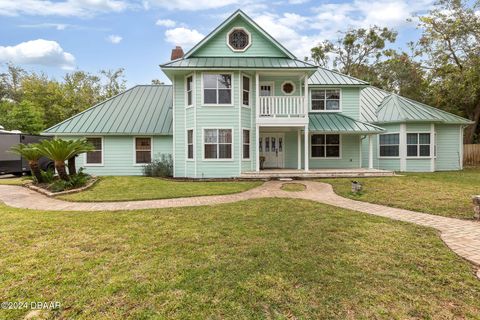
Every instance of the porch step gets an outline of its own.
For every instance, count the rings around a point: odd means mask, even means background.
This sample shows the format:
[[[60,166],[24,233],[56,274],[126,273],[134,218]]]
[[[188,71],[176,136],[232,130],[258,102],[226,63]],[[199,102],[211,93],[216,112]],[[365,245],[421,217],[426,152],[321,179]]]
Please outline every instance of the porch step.
[[[370,177],[375,177],[396,176],[393,171],[374,169],[360,169],[356,170],[352,169],[346,169],[330,170],[332,169],[306,171],[302,170],[284,170],[281,169],[277,170],[263,170],[259,172],[245,172],[241,174],[240,178],[251,179],[273,179],[278,178],[282,179],[289,178],[347,178]]]

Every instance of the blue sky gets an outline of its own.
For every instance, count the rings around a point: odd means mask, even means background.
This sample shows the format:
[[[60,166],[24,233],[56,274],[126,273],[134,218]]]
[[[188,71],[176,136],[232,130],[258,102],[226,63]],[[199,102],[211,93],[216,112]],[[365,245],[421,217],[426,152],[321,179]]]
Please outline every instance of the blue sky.
[[[162,73],[158,65],[169,60],[171,48],[180,43],[186,51],[237,9],[241,8],[273,36],[301,59],[308,54],[311,47],[325,39],[336,39],[338,32],[351,27],[367,27],[375,24],[396,29],[400,34],[394,47],[404,47],[406,42],[417,39],[418,33],[414,23],[409,23],[405,20],[415,13],[422,14],[431,8],[433,0],[364,0],[342,1],[287,0],[269,1],[231,0],[176,0],[63,0],[59,1],[27,0],[0,0],[0,63],[11,61],[29,70],[43,72],[49,76],[59,78],[66,72],[77,69],[84,70],[94,73],[102,69],[125,68],[128,85],[148,83],[153,79],[168,80]]]

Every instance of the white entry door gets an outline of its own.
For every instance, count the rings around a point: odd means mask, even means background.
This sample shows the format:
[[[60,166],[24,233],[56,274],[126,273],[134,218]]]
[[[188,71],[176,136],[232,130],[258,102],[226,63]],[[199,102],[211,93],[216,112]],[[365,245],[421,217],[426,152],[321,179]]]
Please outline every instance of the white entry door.
[[[259,146],[260,156],[265,157],[264,168],[284,168],[284,133],[261,133],[259,140]]]

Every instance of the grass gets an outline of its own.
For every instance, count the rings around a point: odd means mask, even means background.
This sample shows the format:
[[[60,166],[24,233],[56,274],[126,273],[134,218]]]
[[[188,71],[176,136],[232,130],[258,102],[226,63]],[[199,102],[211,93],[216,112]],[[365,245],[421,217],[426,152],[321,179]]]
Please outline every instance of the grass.
[[[250,201],[207,207],[108,212],[52,212],[21,210],[1,206],[0,238],[2,245],[0,260],[0,296],[3,301],[59,301],[61,309],[48,311],[45,317],[71,319],[145,319],[149,318],[176,319],[245,319],[260,318],[293,319],[377,319],[480,318],[480,281],[474,277],[474,268],[447,248],[434,230],[302,200],[286,199],[259,199]],[[0,310],[0,319],[21,319],[29,310]]]
[[[467,169],[463,171],[426,173],[408,173],[403,176],[395,177],[373,178],[355,179],[363,183],[363,191],[359,195],[351,193],[351,179],[327,179],[319,181],[331,183],[336,193],[342,196],[358,200],[395,207],[438,215],[459,218],[473,219],[472,195],[480,194],[480,169]]]
[[[192,182],[180,181],[176,181],[165,179],[146,177],[120,176],[110,177],[103,177],[91,188],[83,192],[60,196],[59,198],[70,201],[94,202],[95,201],[117,201],[138,200],[159,199],[185,197],[226,194],[242,192],[260,185],[264,182],[256,181],[237,181],[215,182],[202,182],[196,181]]]
[[[16,177],[14,178],[1,178],[0,181],[0,185],[22,185],[31,181],[32,180],[25,177]]]
[[[284,183],[281,187],[282,190],[291,192],[295,192],[304,191],[306,188],[304,184],[298,183]]]

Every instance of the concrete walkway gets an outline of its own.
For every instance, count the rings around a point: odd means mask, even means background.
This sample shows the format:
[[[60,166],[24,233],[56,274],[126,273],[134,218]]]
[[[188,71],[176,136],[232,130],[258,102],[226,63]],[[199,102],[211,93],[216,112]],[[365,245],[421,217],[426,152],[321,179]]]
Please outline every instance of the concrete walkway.
[[[311,200],[343,208],[416,224],[437,229],[441,232],[441,238],[457,254],[480,267],[480,223],[422,213],[352,200],[336,195],[330,184],[310,181],[300,181],[307,187],[305,191],[297,192],[288,192],[280,189],[285,182],[279,181],[269,181],[260,186],[245,192],[229,195],[207,196],[184,198],[137,201],[113,202],[96,202],[92,203],[80,202],[69,202],[47,197],[24,187],[0,185],[0,201],[11,207],[42,210],[95,211],[127,210],[161,208],[210,205],[235,202],[243,200],[270,197],[294,198]]]

